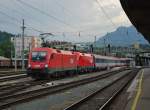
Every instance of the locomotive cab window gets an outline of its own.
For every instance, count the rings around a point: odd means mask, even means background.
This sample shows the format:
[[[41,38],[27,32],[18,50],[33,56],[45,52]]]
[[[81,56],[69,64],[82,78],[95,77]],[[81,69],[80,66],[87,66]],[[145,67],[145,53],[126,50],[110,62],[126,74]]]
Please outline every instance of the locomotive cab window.
[[[33,53],[32,51],[32,61],[42,61],[46,60],[46,58],[47,52],[38,52],[34,51]]]

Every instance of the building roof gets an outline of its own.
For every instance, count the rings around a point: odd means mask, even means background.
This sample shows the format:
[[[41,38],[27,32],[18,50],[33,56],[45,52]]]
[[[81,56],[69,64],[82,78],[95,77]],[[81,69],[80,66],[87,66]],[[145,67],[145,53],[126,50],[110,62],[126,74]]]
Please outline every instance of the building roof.
[[[11,59],[1,56],[0,55],[0,60],[9,60]]]
[[[132,23],[137,29],[140,32],[144,35],[145,39],[147,39],[150,43],[150,0],[120,0],[122,6],[126,13],[128,17]]]

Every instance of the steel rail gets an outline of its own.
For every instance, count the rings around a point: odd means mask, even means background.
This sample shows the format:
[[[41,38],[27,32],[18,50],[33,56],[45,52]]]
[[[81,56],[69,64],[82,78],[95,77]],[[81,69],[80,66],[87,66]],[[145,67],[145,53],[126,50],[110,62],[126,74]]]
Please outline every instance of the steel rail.
[[[8,76],[0,77],[0,82],[2,82],[12,80],[23,78],[29,77],[25,74],[18,74],[16,75],[12,75]]]
[[[87,101],[88,101],[93,97],[104,90],[110,87],[117,82],[123,79],[124,78],[126,78],[130,73],[134,73],[132,72],[130,72],[126,74],[121,77],[110,84],[98,90],[93,93],[92,93],[89,95],[83,98],[75,103],[64,109],[65,110],[77,110],[79,106],[80,108],[80,104],[81,105]],[[119,93],[121,89],[122,90],[125,85],[123,85],[117,92],[117,93],[113,94],[113,96],[112,96],[103,104],[102,105],[99,110],[103,110],[104,107],[112,100],[114,96],[116,96],[118,92],[119,90]],[[130,80],[133,79],[134,75],[131,79],[130,77]],[[129,81],[126,82],[129,83]]]
[[[103,110],[107,108],[113,101],[113,99],[114,101],[116,97],[123,91],[125,87],[127,87],[128,84],[131,83],[131,82],[135,76],[134,76],[130,78],[128,82],[123,85],[110,97],[99,109],[99,110]]]
[[[13,75],[23,74],[27,71],[0,71],[0,77],[10,76]]]
[[[122,71],[124,70],[117,70],[119,71],[114,71],[106,73],[96,76],[95,76],[91,78],[87,78],[76,81],[71,81],[73,82],[64,83],[59,85],[49,86],[51,87],[42,88],[35,90],[33,90],[29,91],[16,94],[12,95],[4,96],[5,97],[0,97],[0,108],[3,109],[1,108],[6,108],[12,105],[13,104],[24,102],[24,101],[39,97],[50,94],[54,94],[55,93],[60,92],[67,89],[76,87],[82,85],[86,84],[102,79],[116,74],[121,72]]]
[[[25,83],[24,82],[15,84],[16,85],[11,85],[4,87],[0,87],[0,91],[1,89],[0,93],[0,97],[5,97],[3,96],[14,94],[12,93],[18,92],[22,90],[26,89],[30,87],[42,84],[49,82],[48,80],[36,81],[38,80],[31,80],[33,81],[29,81]]]

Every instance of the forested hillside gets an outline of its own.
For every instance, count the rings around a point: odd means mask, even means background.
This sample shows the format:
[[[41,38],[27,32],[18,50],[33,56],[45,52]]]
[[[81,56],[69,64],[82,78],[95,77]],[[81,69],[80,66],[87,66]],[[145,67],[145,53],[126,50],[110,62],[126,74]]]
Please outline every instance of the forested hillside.
[[[3,56],[8,58],[12,57],[10,56],[13,55],[14,51],[14,47],[12,43],[11,44],[11,40],[10,40],[13,35],[10,33],[0,31],[0,56]]]

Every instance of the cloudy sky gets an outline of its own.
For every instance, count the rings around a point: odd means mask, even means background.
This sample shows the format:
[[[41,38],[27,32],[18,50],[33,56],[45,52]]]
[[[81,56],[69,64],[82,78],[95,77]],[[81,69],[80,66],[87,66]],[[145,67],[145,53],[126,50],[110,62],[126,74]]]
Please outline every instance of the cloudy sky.
[[[39,35],[41,31],[42,32],[49,32],[54,34],[55,36],[56,34],[55,39],[62,39],[64,40],[77,42],[81,41],[85,42],[94,41],[94,36],[100,37],[104,35],[108,32],[110,32],[114,31],[117,27],[122,26],[130,26],[131,24],[121,7],[119,0],[0,0],[0,30],[5,31],[7,31],[16,34],[21,33],[21,27],[22,19],[25,19],[25,24],[26,28],[25,33],[28,35]],[[64,37],[60,37],[58,36],[63,36]]]

